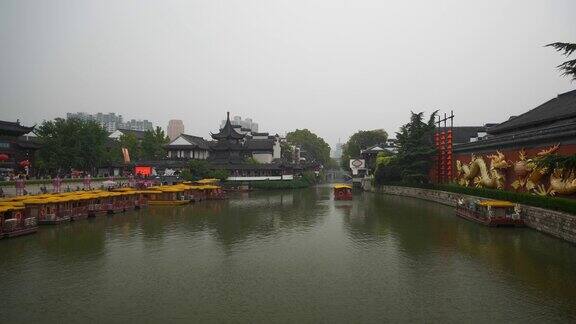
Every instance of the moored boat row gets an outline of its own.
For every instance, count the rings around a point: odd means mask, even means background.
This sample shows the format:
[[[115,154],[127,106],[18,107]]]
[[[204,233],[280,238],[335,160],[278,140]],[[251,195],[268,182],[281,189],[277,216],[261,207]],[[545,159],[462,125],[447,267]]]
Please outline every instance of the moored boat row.
[[[149,187],[156,193],[150,195],[149,205],[180,205],[205,200],[216,200],[225,199],[226,197],[225,193],[221,187],[217,185],[218,181],[217,179],[204,179],[194,182],[185,182],[180,184]]]
[[[37,231],[39,225],[51,225],[63,223],[104,214],[113,214],[141,208],[149,205],[179,205],[207,199],[221,199],[225,198],[224,192],[215,179],[206,179],[195,182],[152,187],[142,190],[131,188],[119,188],[112,191],[79,191],[63,193],[17,196],[0,200],[0,238],[30,234]]]

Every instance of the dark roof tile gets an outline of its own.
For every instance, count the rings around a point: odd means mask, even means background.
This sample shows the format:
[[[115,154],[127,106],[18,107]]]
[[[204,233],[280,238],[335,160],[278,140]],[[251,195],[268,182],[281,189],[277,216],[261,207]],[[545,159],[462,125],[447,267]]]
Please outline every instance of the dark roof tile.
[[[530,127],[539,126],[555,122],[561,119],[570,118],[576,116],[576,89],[562,94],[534,108],[523,114],[492,127],[489,127],[487,131],[491,134],[498,134],[525,129]]]
[[[467,143],[471,141],[469,139],[477,137],[478,132],[485,132],[486,128],[482,126],[457,126],[452,128],[453,144]],[[441,127],[437,130],[442,131],[448,129],[448,128]]]

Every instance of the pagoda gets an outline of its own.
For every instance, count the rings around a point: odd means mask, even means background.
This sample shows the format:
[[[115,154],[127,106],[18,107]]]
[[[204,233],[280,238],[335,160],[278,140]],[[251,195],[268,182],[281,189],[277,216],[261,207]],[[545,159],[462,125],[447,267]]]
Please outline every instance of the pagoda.
[[[220,129],[219,133],[215,134],[211,133],[211,137],[217,142],[212,147],[212,151],[210,156],[210,160],[215,163],[222,164],[241,164],[245,162],[245,152],[243,143],[245,135],[237,132],[231,123],[230,118],[230,113],[227,111],[227,119],[225,125]]]
[[[31,166],[33,165],[35,152],[40,147],[37,142],[24,135],[33,131],[35,126],[29,127],[23,126],[18,122],[0,121],[0,174],[3,174],[7,172],[19,172],[25,169],[30,170]]]

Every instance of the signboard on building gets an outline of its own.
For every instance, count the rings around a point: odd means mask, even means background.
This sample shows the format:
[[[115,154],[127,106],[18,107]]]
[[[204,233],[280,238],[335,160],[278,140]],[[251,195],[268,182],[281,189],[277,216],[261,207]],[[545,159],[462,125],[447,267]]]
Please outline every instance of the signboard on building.
[[[349,165],[353,175],[357,175],[359,170],[364,169],[365,167],[365,160],[363,159],[350,159],[350,161]]]

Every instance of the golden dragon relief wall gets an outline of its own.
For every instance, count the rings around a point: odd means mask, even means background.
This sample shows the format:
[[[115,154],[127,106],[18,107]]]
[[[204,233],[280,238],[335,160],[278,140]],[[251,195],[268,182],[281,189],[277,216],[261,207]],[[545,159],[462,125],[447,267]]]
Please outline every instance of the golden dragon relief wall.
[[[455,180],[459,185],[466,186],[473,186],[481,188],[502,189],[507,188],[507,175],[514,179],[509,186],[517,191],[522,191],[544,196],[549,195],[571,195],[576,193],[576,169],[566,169],[559,166],[551,167],[543,166],[540,162],[554,153],[558,150],[559,144],[541,151],[531,157],[527,156],[525,150],[521,149],[518,153],[518,161],[514,162],[508,161],[503,153],[498,151],[494,154],[485,157],[472,155],[469,163],[464,163],[460,160],[456,160],[456,176]],[[488,165],[485,160],[489,161]]]

